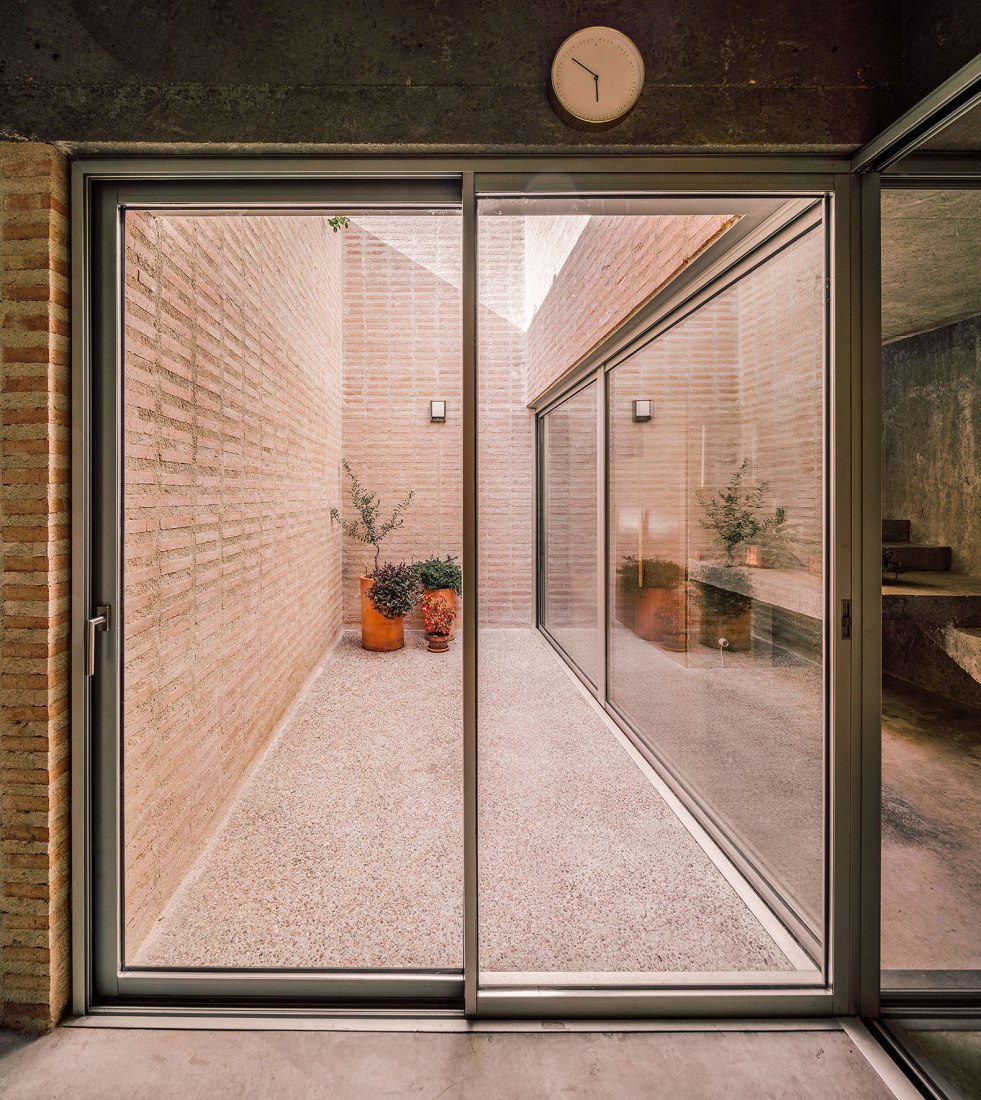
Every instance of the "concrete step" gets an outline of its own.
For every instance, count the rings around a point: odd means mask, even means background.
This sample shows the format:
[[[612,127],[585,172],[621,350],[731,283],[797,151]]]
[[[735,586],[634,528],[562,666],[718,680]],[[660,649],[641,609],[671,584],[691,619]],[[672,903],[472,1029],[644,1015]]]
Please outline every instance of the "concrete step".
[[[944,648],[948,655],[977,682],[981,685],[981,628],[950,626],[944,630]]]
[[[899,542],[883,542],[883,548],[888,550],[893,558],[908,572],[934,572],[949,571],[951,567],[952,553],[950,546],[925,546]]]
[[[911,521],[907,519],[882,519],[882,541],[890,543],[909,543],[911,536]]]

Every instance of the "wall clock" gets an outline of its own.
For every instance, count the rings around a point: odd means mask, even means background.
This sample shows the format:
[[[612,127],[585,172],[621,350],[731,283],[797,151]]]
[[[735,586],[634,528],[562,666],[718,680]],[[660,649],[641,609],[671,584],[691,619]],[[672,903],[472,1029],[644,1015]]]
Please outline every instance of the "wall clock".
[[[576,32],[567,38],[557,50],[551,66],[550,95],[555,112],[569,125],[579,129],[596,130],[609,128],[618,124],[630,111],[638,101],[644,82],[644,64],[639,50],[630,38],[615,29],[601,26],[592,26]]]

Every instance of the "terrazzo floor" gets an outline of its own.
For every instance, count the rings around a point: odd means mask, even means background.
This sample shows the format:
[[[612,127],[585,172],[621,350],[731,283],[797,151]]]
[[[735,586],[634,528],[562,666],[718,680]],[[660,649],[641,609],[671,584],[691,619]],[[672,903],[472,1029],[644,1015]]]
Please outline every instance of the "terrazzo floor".
[[[404,651],[370,655],[350,632],[344,635],[143,944],[127,956],[129,966],[460,968],[462,951],[461,646],[442,656],[428,653],[421,635],[410,633]],[[488,971],[685,971],[790,970],[787,959],[579,691],[539,633],[529,630],[481,631],[479,781],[481,966]]]

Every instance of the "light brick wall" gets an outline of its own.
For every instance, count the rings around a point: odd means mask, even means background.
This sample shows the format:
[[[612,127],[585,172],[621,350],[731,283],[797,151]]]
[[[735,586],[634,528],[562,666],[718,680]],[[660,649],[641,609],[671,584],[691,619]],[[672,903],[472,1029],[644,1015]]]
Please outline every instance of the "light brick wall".
[[[462,220],[459,215],[391,215],[356,216],[344,234],[343,279],[344,375],[343,400],[343,453],[365,487],[381,495],[383,519],[411,489],[415,494],[402,528],[391,533],[383,544],[379,561],[406,562],[438,555],[462,556],[462,409],[461,306]],[[374,560],[371,549],[345,538],[343,581],[345,617],[349,624],[360,623],[359,579]],[[430,422],[429,403],[433,398],[447,401],[447,421],[442,424]],[[342,488],[344,518],[354,519],[346,482]],[[417,613],[409,618],[409,626],[421,626]]]
[[[69,517],[68,178],[64,156],[46,145],[0,145],[0,345],[2,349],[2,450],[0,454],[0,534],[3,562],[3,588],[0,621],[2,648],[0,775],[0,1023],[43,1031],[59,1019],[69,998]]]
[[[489,217],[480,219],[478,281],[478,561],[480,596],[479,617],[480,626],[530,626],[534,618],[534,415],[527,407],[527,341],[523,323],[525,304],[525,220],[518,217]]]
[[[722,554],[704,527],[697,492],[713,493],[724,486],[745,457],[751,460],[744,485],[768,482],[764,515],[783,505],[787,510],[788,548],[806,567],[808,557],[819,557],[822,527],[823,471],[824,275],[822,233],[816,229],[614,369],[610,382],[611,514],[614,568],[628,555],[665,558],[683,564],[696,553]],[[654,403],[653,421],[633,424],[631,401],[649,397]]]
[[[327,510],[338,493],[341,426],[341,241],[320,217],[170,217],[130,211],[126,224],[124,744],[125,860],[127,958],[131,960],[302,685],[341,626],[340,533],[330,528]]]
[[[632,316],[732,223],[731,217],[712,215],[631,216],[592,216],[575,243],[550,290],[528,326],[528,400],[534,399],[593,349],[608,334]],[[546,250],[559,244],[540,234],[535,239],[540,249],[529,251],[529,261],[534,267],[550,268]]]

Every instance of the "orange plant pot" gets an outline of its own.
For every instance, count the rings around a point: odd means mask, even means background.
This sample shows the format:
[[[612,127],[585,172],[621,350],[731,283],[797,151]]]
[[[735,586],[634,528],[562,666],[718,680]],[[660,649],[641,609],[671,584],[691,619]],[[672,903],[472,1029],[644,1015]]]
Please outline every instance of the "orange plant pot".
[[[667,630],[676,631],[680,614],[680,598],[674,590],[657,588],[641,588],[637,595],[635,619],[633,628],[636,634],[644,640],[661,642]]]
[[[370,651],[382,652],[398,650],[404,646],[404,619],[400,617],[396,619],[388,619],[376,610],[367,594],[373,583],[373,578],[363,575],[360,579],[362,647]]]
[[[424,598],[430,596],[441,596],[452,611],[457,614],[453,621],[448,637],[449,640],[453,640],[456,635],[456,630],[459,619],[459,613],[457,613],[456,601],[456,594],[454,588],[442,588],[434,590],[423,589]]]

